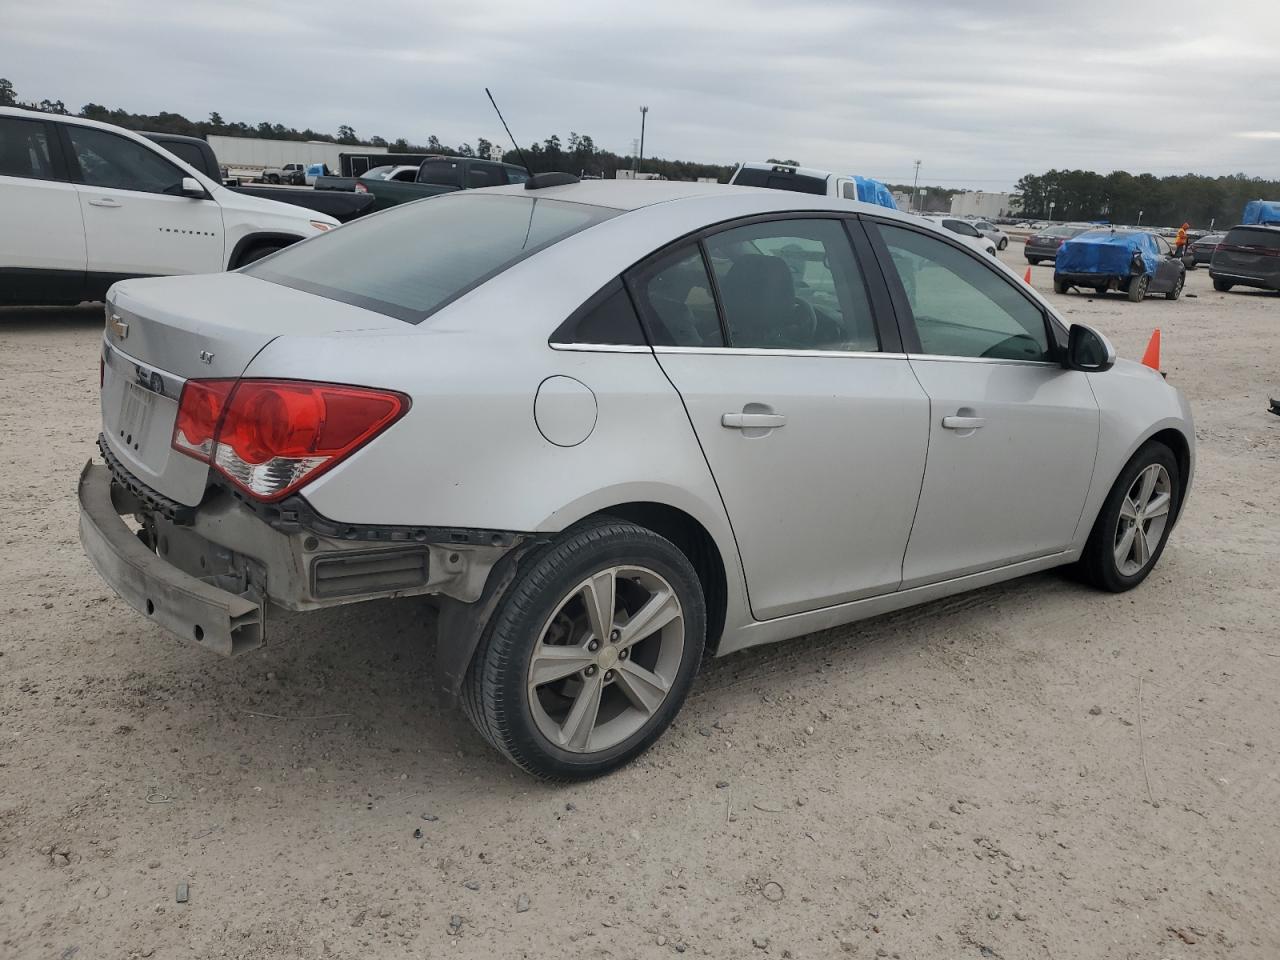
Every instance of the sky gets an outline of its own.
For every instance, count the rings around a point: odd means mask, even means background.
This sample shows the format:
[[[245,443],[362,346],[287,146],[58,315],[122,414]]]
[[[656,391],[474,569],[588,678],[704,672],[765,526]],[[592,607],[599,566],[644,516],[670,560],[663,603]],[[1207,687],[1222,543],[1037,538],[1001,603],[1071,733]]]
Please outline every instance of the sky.
[[[1055,168],[1250,175],[1280,179],[1280,0],[1066,0],[1037,4],[1016,0],[652,0],[627,2],[371,0],[166,0],[0,0],[0,75],[12,81],[21,100],[60,99],[75,110],[89,101],[148,114],[168,109],[198,120],[217,110],[225,120],[268,121],[332,132],[347,123],[360,135],[425,142],[432,133],[448,145],[482,138],[509,145],[483,91],[490,86],[518,141],[528,142],[575,131],[618,153],[629,154],[640,127],[640,104],[648,105],[645,155],[719,163],[775,157],[894,182],[909,182],[918,159],[921,183],[1008,190],[1022,174]]]

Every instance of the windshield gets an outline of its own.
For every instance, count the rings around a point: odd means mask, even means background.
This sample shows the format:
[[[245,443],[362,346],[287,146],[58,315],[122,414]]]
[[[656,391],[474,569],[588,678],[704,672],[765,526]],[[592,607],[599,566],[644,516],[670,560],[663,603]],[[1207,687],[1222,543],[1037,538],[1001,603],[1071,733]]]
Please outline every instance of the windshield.
[[[453,300],[535,252],[621,212],[605,207],[535,197],[468,192],[445,195],[401,206],[378,215],[362,219],[285,250],[242,271],[251,276],[381,313],[415,324]]]

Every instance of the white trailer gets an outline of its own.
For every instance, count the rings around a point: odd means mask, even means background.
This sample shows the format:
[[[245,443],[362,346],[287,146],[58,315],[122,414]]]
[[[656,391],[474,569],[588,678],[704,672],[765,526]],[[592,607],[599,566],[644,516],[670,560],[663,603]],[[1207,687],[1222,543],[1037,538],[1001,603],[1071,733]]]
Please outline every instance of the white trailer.
[[[247,175],[258,176],[267,168],[279,169],[290,162],[305,165],[324,163],[333,171],[340,170],[339,153],[386,154],[387,147],[342,144],[319,141],[297,141],[261,138],[208,135],[207,140],[221,164],[225,165],[231,175]]]

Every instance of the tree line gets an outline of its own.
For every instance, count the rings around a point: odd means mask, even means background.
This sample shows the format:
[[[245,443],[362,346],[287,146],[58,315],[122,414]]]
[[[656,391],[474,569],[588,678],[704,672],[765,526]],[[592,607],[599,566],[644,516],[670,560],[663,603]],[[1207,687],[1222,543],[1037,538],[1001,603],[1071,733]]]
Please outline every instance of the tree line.
[[[1177,225],[1185,221],[1196,227],[1207,227],[1213,222],[1220,226],[1231,226],[1239,221],[1245,204],[1250,200],[1280,197],[1280,181],[1249,177],[1242,173],[1214,177],[1192,174],[1157,177],[1148,173],[1134,175],[1122,170],[1104,174],[1081,170],[1050,170],[1043,174],[1027,174],[1016,183],[1015,190],[1021,197],[1023,216],[1064,221],[1104,220],[1119,224]]]
[[[1191,174],[1161,177],[1117,171],[1105,175],[1085,170],[1049,170],[1043,174],[1026,174],[1015,184],[1024,216],[1060,220],[1106,220],[1117,223],[1179,224],[1185,220],[1196,226],[1207,226],[1212,221],[1227,225],[1237,222],[1247,200],[1280,197],[1280,181],[1259,179],[1240,174],[1213,177]],[[349,123],[340,126],[335,134],[265,122],[226,121],[215,111],[206,120],[191,120],[179,113],[140,114],[89,102],[75,115],[131,129],[170,133],[203,138],[210,134],[383,147],[393,152],[489,157],[495,155],[494,144],[483,137],[452,147],[431,134],[420,144],[401,137],[390,140],[381,136],[360,137]],[[619,169],[635,169],[636,157],[599,148],[589,135],[572,132],[563,140],[556,134],[529,144],[524,153],[532,172],[560,170],[583,176],[612,178]],[[733,164],[710,164],[653,157],[643,159],[643,172],[659,174],[673,180],[692,180],[707,176],[725,182],[732,173]],[[56,114],[70,114],[62,100],[19,101],[12,82],[0,77],[0,105],[20,106]],[[924,195],[928,210],[947,210],[955,189],[928,185]],[[509,148],[500,155],[505,162],[523,163],[518,152]],[[889,184],[890,190],[911,192],[911,185]],[[769,161],[798,165],[795,160]]]

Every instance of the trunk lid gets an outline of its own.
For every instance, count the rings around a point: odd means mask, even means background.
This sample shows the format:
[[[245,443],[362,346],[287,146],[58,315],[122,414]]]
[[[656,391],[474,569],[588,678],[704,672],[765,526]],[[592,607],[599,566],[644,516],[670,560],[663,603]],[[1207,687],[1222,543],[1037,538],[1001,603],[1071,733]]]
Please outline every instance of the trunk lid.
[[[128,281],[115,285],[107,298],[101,401],[103,433],[110,451],[128,471],[159,494],[188,506],[199,504],[206,490],[209,466],[174,449],[170,446],[182,385],[189,379],[238,378],[258,352],[277,337],[331,336],[372,331],[410,333],[414,328],[393,318],[238,273],[227,273]]]

